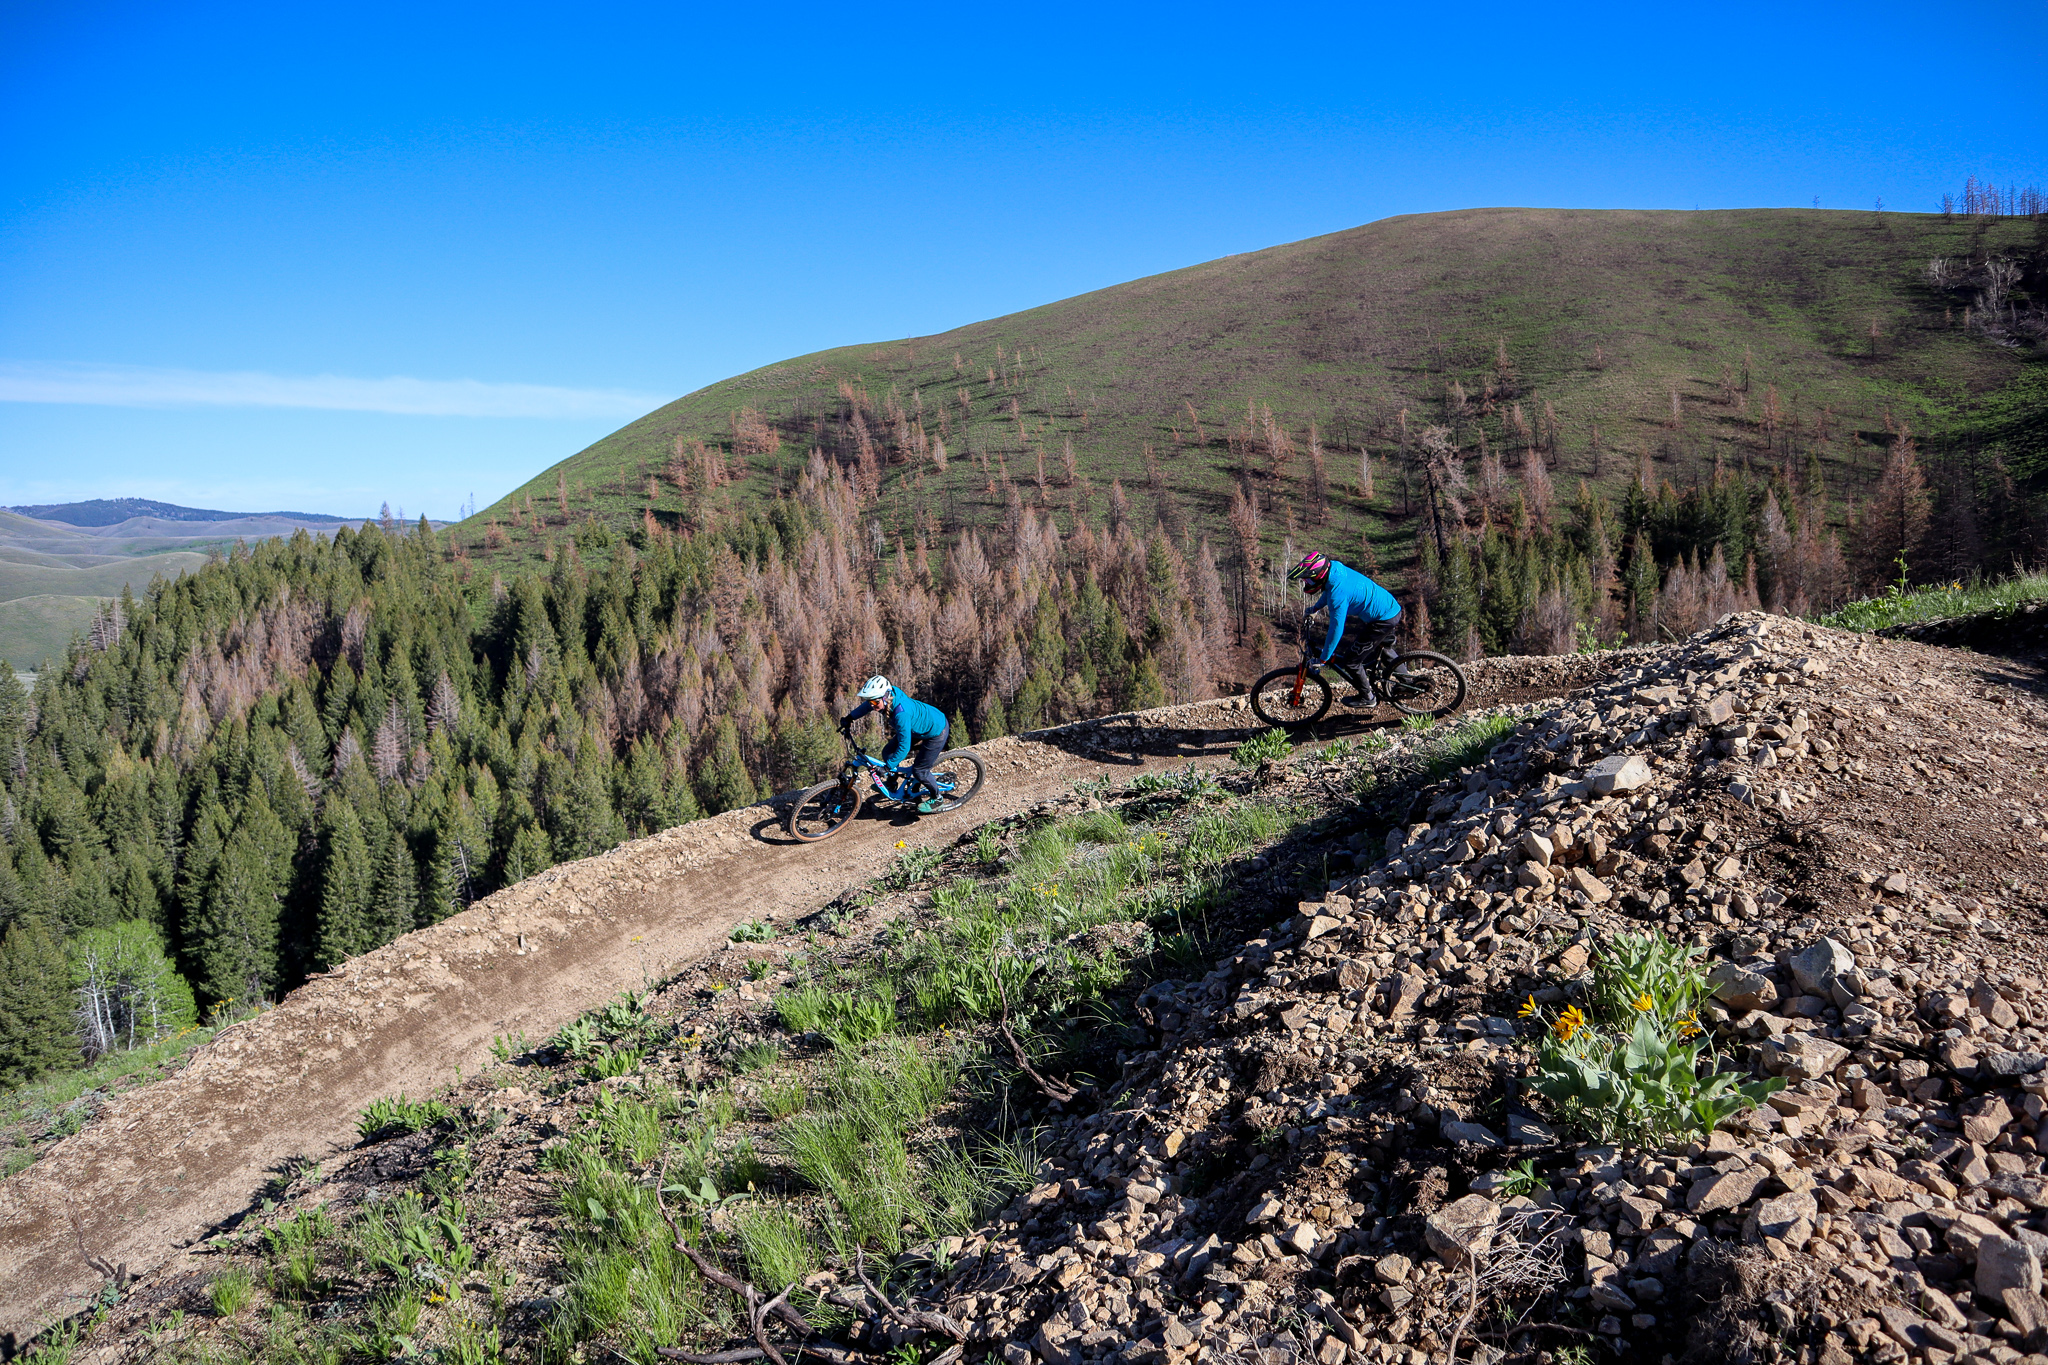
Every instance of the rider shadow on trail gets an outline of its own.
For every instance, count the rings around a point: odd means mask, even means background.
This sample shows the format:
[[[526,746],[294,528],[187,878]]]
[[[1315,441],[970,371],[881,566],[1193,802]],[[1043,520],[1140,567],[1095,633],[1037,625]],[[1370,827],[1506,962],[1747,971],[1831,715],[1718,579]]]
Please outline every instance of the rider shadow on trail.
[[[770,797],[768,804],[770,813],[755,822],[748,831],[754,841],[771,846],[790,847],[804,846],[805,842],[787,834],[784,822],[789,805],[801,795],[797,790]],[[857,827],[884,824],[899,828],[912,828],[920,818],[917,812],[909,807],[893,806],[871,800],[864,800],[861,808],[849,824]]]

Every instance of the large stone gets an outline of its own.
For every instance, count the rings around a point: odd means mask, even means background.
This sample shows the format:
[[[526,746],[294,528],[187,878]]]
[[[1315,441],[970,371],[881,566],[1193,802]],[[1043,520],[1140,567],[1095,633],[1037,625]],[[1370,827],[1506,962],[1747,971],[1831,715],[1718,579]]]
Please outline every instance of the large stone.
[[[1642,1239],[1630,1268],[1630,1273],[1639,1276],[1654,1276],[1668,1281],[1677,1267],[1688,1241],[1681,1233],[1670,1228],[1659,1228]]]
[[[1424,1241],[1445,1265],[1457,1268],[1475,1255],[1483,1255],[1491,1244],[1499,1216],[1498,1206],[1484,1196],[1475,1194],[1466,1196],[1447,1205],[1428,1217],[1424,1230]]]
[[[1774,1238],[1795,1248],[1803,1246],[1811,1235],[1813,1222],[1818,1212],[1817,1201],[1811,1193],[1795,1192],[1762,1201],[1755,1210],[1758,1235]]]
[[[1515,878],[1517,885],[1534,889],[1546,889],[1554,882],[1550,872],[1544,865],[1534,862],[1524,862],[1517,868]]]
[[[2006,1290],[2020,1290],[2038,1294],[2042,1287],[2042,1269],[2040,1259],[2034,1250],[2021,1241],[2001,1235],[1984,1237],[1978,1246],[1975,1287],[1979,1295],[1995,1303],[2001,1301]]]
[[[1725,960],[1714,967],[1707,978],[1714,997],[1733,1009],[1746,1010],[1765,1008],[1776,1002],[1778,994],[1775,984],[1769,977]]]
[[[1429,980],[1418,973],[1407,972],[1390,977],[1381,987],[1385,1013],[1391,1018],[1400,1018],[1413,1011],[1428,990]]]
[[[1951,1252],[1969,1263],[1976,1259],[1980,1245],[1988,1239],[2005,1235],[1999,1224],[1984,1216],[1954,1209],[1934,1209],[1925,1214],[1928,1223],[1942,1232]]]
[[[1993,1094],[1969,1101],[1962,1109],[1962,1132],[1964,1137],[1972,1143],[1987,1145],[1996,1141],[2001,1131],[2012,1119],[2011,1112],[2003,1100]]]
[[[1705,726],[1720,725],[1731,719],[1735,713],[1733,699],[1725,692],[1693,707],[1693,716],[1695,723]]]
[[[1969,994],[1970,1005],[1985,1017],[1996,1029],[2009,1030],[2019,1022],[2017,1013],[1995,988],[1986,982],[1980,982]]]
[[[1586,781],[1590,790],[1596,794],[1633,791],[1649,783],[1653,776],[1650,766],[1641,755],[1616,755],[1597,762],[1589,769]]]
[[[1569,869],[1565,878],[1566,884],[1584,895],[1595,904],[1604,904],[1612,898],[1612,892],[1604,883],[1583,866],[1576,866]]]
[[[1547,867],[1551,864],[1555,855],[1555,846],[1551,839],[1532,831],[1524,834],[1519,843],[1519,848],[1525,861]]]
[[[1999,1175],[1984,1183],[1983,1190],[1999,1198],[2016,1200],[2034,1211],[2048,1210],[2048,1181],[2040,1177],[2012,1175]]]
[[[2007,1288],[2002,1292],[2001,1297],[2007,1316],[2025,1337],[2048,1331],[2048,1303],[2038,1291],[2019,1288]]]
[[[1447,1118],[1440,1126],[1440,1133],[1444,1139],[1455,1143],[1468,1142],[1491,1147],[1502,1146],[1502,1139],[1484,1125]]]
[[[1799,1034],[1777,1040],[1765,1050],[1766,1068],[1793,1081],[1820,1079],[1830,1076],[1836,1067],[1849,1058],[1848,1050],[1836,1044],[1809,1034]]]
[[[1832,980],[1838,974],[1853,970],[1857,964],[1854,954],[1844,945],[1830,938],[1824,938],[1791,955],[1788,964],[1795,980],[1803,992],[1826,996]]]
[[[1746,1166],[1737,1170],[1696,1180],[1688,1192],[1687,1207],[1689,1212],[1701,1215],[1739,1208],[1750,1199],[1769,1174],[1763,1167]]]

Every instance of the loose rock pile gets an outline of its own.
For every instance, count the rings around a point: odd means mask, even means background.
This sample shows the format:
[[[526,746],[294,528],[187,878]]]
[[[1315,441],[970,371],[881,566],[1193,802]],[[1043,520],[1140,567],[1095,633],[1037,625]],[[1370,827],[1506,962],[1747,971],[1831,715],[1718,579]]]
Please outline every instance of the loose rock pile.
[[[1385,858],[1196,981],[1161,983],[1141,1001],[1159,1035],[1097,1110],[1062,1120],[1042,1182],[981,1236],[942,1248],[952,1267],[934,1300],[1012,1363],[1310,1356],[1326,1364],[1459,1358],[1492,1361],[1601,1340],[1613,1347],[1768,1357],[1774,1340],[1811,1361],[2048,1361],[2041,1264],[2047,1248],[2048,1003],[2038,965],[2042,706],[1986,685],[1966,659],[1751,613],[1666,651],[1510,735],[1481,765],[1426,789],[1385,836]],[[1562,1142],[1519,1085],[1531,1057],[1514,1005],[1574,998],[1604,938],[1653,927],[1700,944],[1712,962],[1710,1022],[1724,1057],[1788,1086],[1697,1144],[1648,1152]],[[1928,849],[1884,845],[1899,818],[1965,788],[1973,799]],[[1483,1304],[1534,1296],[1537,1313],[1505,1329]],[[1969,747],[1932,745],[1942,727],[1979,736]]]

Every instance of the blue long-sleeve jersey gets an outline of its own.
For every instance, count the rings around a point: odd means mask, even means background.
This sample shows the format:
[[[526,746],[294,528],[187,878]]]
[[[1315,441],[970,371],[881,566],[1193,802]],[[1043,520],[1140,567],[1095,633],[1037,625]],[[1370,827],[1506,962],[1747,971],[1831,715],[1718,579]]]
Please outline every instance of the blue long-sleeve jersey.
[[[911,698],[901,688],[892,688],[894,705],[887,718],[890,736],[882,761],[891,767],[899,765],[909,754],[916,741],[946,735],[950,722],[938,708]],[[862,700],[845,718],[849,723],[861,719],[875,710],[874,702]]]
[[[1327,609],[1330,613],[1330,623],[1322,656],[1318,663],[1327,663],[1334,653],[1342,637],[1348,619],[1355,617],[1362,622],[1379,623],[1399,619],[1402,610],[1397,600],[1383,587],[1365,575],[1333,559],[1330,564],[1326,589],[1305,612],[1310,616]]]

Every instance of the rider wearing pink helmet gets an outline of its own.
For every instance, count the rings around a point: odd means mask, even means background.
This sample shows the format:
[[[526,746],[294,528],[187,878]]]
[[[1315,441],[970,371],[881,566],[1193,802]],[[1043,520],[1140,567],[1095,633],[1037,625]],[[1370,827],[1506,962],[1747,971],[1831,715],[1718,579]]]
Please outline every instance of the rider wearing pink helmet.
[[[1304,612],[1306,618],[1327,610],[1330,616],[1321,658],[1314,661],[1319,666],[1330,662],[1342,643],[1345,665],[1357,665],[1374,648],[1391,648],[1402,612],[1400,604],[1387,590],[1372,579],[1320,553],[1311,551],[1287,572],[1288,580],[1300,583],[1304,591],[1321,594]],[[1377,700],[1368,692],[1343,699],[1347,707],[1372,708]]]

